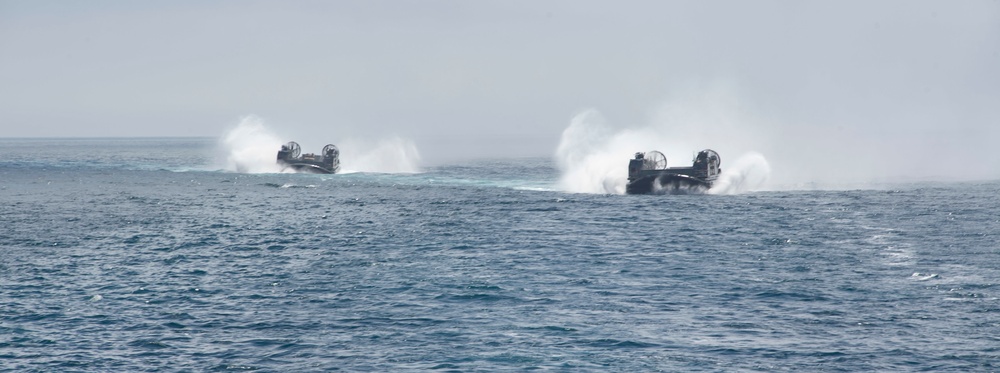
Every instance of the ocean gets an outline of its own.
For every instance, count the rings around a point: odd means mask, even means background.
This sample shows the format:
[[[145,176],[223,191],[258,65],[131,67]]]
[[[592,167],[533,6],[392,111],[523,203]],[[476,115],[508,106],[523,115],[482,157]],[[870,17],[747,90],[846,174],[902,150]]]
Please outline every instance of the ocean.
[[[539,370],[576,372],[885,371],[999,371],[1000,360],[1000,181],[884,184],[843,190],[768,190],[714,195],[632,195],[568,192],[559,187],[561,169],[549,158],[481,159],[399,172],[355,170],[337,175],[241,172],[218,161],[219,140],[203,138],[147,138],[139,139],[0,139],[0,372],[335,371],[421,371],[470,372]]]

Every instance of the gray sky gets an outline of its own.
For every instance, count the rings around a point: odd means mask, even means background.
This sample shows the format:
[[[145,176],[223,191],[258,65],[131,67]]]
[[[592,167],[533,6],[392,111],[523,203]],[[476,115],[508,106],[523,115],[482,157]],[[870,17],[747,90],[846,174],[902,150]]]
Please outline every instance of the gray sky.
[[[594,108],[615,128],[651,127],[721,139],[733,160],[737,152],[759,151],[785,181],[892,176],[971,178],[1000,178],[1000,2],[996,1],[344,1],[0,1],[0,137],[72,136],[221,136],[245,115],[256,114],[277,132],[301,137],[324,138],[399,136],[414,141],[429,164],[473,157],[552,155],[573,116]],[[718,147],[709,142],[692,144],[691,148]]]

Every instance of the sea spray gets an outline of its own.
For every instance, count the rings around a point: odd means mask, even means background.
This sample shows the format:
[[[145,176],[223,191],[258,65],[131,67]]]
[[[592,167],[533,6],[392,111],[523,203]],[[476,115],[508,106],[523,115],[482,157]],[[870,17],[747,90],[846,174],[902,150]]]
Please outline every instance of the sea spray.
[[[627,171],[614,161],[615,157],[613,151],[608,149],[608,139],[612,137],[614,133],[607,125],[600,113],[595,110],[587,110],[576,115],[571,121],[570,125],[563,131],[559,145],[556,152],[557,165],[562,172],[559,182],[560,189],[571,192],[584,193],[623,193]]]
[[[713,194],[737,194],[758,189],[764,186],[770,175],[771,169],[769,164],[764,156],[755,152],[750,152],[738,158],[728,166],[723,166],[721,174],[713,187],[706,193]]]
[[[298,139],[309,140],[318,137],[314,135],[291,137],[280,136],[268,128],[262,119],[256,116],[251,115],[245,117],[234,127],[225,133],[220,140],[220,148],[222,168],[228,171],[244,173],[275,173],[282,172],[276,161],[276,155],[282,144]],[[375,140],[353,138],[343,139],[322,139],[339,147],[342,172],[414,173],[419,171],[420,156],[417,146],[412,141],[398,137],[391,137]],[[318,152],[324,143],[320,143],[318,148],[310,151],[309,144],[303,144],[303,153]]]
[[[274,173],[281,171],[276,162],[276,152],[284,142],[282,138],[265,127],[262,119],[256,116],[250,115],[242,118],[240,122],[220,139],[220,145],[222,156],[223,168],[228,171],[244,173]]]
[[[721,133],[709,130],[715,127],[715,120],[707,120],[702,116],[693,116],[691,121],[686,121],[675,114],[671,120],[639,128],[617,129],[610,127],[597,110],[590,109],[576,115],[563,133],[555,156],[560,171],[559,188],[567,192],[624,194],[627,181],[627,164],[636,152],[658,150],[666,154],[669,167],[690,166],[697,152],[708,147],[722,152],[723,164],[718,186],[708,192],[715,194],[729,194],[740,193],[761,188],[770,176],[770,167],[763,155],[755,152],[736,152],[733,143],[749,137],[735,132]],[[732,148],[734,154],[743,154],[727,169],[725,152]],[[670,128],[674,122],[685,122],[685,128]]]
[[[694,153],[687,154],[677,149],[687,149],[686,145],[671,138],[662,131],[652,127],[633,129],[615,129],[608,125],[596,110],[587,110],[575,116],[563,134],[556,155],[557,163],[562,173],[559,183],[561,189],[567,192],[624,194],[627,181],[627,163],[638,151],[660,150],[666,153],[671,166],[684,164],[693,158]],[[670,149],[675,153],[669,154]]]
[[[420,156],[417,146],[412,141],[398,137],[392,137],[373,142],[359,139],[346,139],[340,147],[344,172],[415,173],[420,172]]]

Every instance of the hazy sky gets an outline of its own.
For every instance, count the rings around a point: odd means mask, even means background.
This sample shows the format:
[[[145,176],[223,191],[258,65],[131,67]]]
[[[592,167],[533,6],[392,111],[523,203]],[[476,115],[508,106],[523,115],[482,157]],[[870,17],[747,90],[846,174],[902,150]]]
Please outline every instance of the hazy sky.
[[[552,155],[563,131],[577,114],[592,108],[615,128],[653,127],[680,133],[698,132],[731,145],[732,152],[759,151],[775,169],[809,178],[866,177],[888,173],[974,178],[1000,178],[1000,2],[996,1],[206,1],[0,1],[0,136],[221,136],[249,113],[262,117],[270,129],[295,137],[325,138],[398,136],[413,140],[430,164],[464,157]]]

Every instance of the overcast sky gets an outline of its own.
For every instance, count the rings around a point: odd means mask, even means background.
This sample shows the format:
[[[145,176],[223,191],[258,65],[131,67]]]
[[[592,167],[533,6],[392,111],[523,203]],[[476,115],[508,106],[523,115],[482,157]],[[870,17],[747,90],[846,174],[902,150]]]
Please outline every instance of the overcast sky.
[[[988,1],[218,1],[0,1],[0,137],[77,136],[221,136],[245,115],[258,115],[274,131],[296,137],[326,138],[399,136],[414,141],[428,163],[471,157],[552,155],[572,118],[585,110],[597,110],[611,127],[622,128],[650,127],[710,134],[735,152],[760,151],[779,170],[817,178],[830,177],[830,168],[857,178],[881,174],[939,175],[957,178],[1000,178],[1000,1]]]

